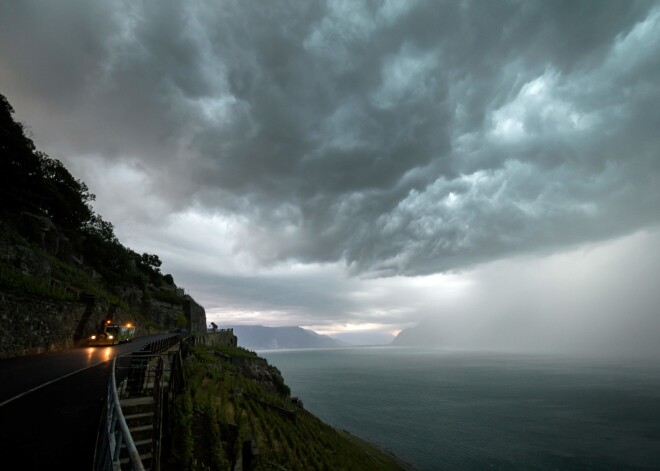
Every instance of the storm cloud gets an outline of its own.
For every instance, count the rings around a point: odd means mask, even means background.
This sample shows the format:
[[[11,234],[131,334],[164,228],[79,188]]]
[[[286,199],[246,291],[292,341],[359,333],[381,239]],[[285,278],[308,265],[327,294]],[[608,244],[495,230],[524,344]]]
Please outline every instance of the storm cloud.
[[[145,183],[175,212],[194,205],[229,218],[239,213],[246,231],[234,245],[262,263],[344,261],[354,272],[374,275],[423,274],[458,268],[520,252],[540,250],[628,233],[660,219],[657,103],[660,78],[660,9],[652,2],[325,2],[224,2],[218,6],[203,2],[88,2],[12,2],[2,6],[0,60],[3,88],[56,156],[94,155],[138,169],[146,175]]]
[[[273,310],[295,323],[352,322],[367,305],[348,295],[370,279],[392,278],[369,286],[393,285],[409,276],[458,273],[496,260],[547,255],[657,227],[660,222],[660,112],[660,6],[648,1],[342,1],[96,2],[35,0],[0,4],[0,86],[40,148],[62,160],[98,194],[96,209],[116,225],[119,236],[131,247],[157,252],[214,306],[234,306],[238,312]],[[403,312],[391,316],[380,310],[382,323],[405,325]],[[336,295],[312,287],[312,282],[336,288]]]

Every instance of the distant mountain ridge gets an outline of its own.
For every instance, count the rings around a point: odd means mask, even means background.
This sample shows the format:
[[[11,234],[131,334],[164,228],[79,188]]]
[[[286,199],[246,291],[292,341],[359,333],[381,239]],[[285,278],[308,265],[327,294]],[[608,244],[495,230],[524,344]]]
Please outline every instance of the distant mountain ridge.
[[[237,337],[239,346],[252,350],[284,349],[303,348],[334,348],[344,346],[341,342],[324,335],[297,326],[277,327],[269,327],[261,325],[242,325],[224,326],[223,324],[222,328],[230,328],[234,329],[234,333]]]
[[[428,321],[421,321],[418,325],[403,330],[396,336],[390,345],[395,346],[437,346],[439,343],[438,326]]]

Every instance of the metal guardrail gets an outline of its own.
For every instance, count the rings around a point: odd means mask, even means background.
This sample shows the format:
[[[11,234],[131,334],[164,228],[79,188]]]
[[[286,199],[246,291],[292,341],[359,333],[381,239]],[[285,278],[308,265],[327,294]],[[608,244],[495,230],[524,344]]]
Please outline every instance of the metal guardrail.
[[[162,387],[164,376],[170,370],[168,358],[158,354],[153,354],[147,351],[139,351],[129,356],[121,357],[115,367],[114,373],[117,380],[117,394],[120,400],[135,398],[153,398],[152,420],[153,432],[151,438],[151,469],[157,471],[160,466],[160,455],[162,435],[163,389]]]
[[[97,460],[95,464],[95,469],[107,471],[121,469],[120,459],[120,455],[122,444],[126,447],[129,459],[127,464],[131,465],[127,469],[138,471],[144,471],[144,467],[132,437],[120,406],[115,375],[116,357],[113,361],[112,372],[108,388],[107,405],[98,444],[100,453],[97,453]]]
[[[178,335],[172,335],[172,336],[154,341],[149,343],[142,347],[140,351],[143,352],[160,353],[168,349],[180,341],[182,337]]]
[[[160,455],[163,432],[163,410],[168,411],[183,378],[179,354],[166,356],[159,354],[170,348],[182,339],[179,335],[175,335],[146,344],[139,352],[113,359],[112,372],[109,380],[107,401],[102,418],[100,433],[97,442],[97,451],[95,457],[94,469],[98,471],[113,471],[122,470],[141,471],[145,469],[121,409],[120,398],[153,396],[154,402],[154,427],[151,469],[157,471],[160,466]],[[162,388],[164,373],[170,380],[167,392]],[[122,445],[125,447],[128,459],[121,462]]]

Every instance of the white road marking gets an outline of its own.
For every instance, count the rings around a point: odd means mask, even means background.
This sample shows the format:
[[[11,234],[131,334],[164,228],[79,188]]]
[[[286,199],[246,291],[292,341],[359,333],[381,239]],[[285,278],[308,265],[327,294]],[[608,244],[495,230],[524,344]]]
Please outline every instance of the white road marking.
[[[106,360],[90,366],[86,367],[80,369],[55,379],[47,382],[23,392],[5,401],[0,403],[0,407],[4,406],[28,394],[61,380],[78,373],[83,371],[97,366],[112,360]]]

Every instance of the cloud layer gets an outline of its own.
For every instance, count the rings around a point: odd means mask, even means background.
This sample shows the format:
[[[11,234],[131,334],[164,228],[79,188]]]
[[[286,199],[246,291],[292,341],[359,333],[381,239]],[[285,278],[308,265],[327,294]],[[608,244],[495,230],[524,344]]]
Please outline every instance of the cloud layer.
[[[431,316],[464,345],[520,346],[603,345],[651,350],[658,331],[656,281],[660,215],[660,86],[660,8],[655,1],[346,1],[110,1],[99,2],[27,0],[0,3],[0,86],[40,149],[63,161],[97,193],[96,210],[113,223],[122,242],[140,252],[158,253],[179,284],[186,286],[216,322],[308,326],[325,333],[349,331],[363,339],[380,337]]]
[[[137,219],[191,209],[241,223],[230,244],[259,264],[343,262],[354,272],[372,276],[415,275],[457,269],[517,253],[540,251],[627,233],[660,221],[659,99],[660,11],[654,2],[301,2],[159,2],[32,2],[6,2],[0,9],[0,86],[51,152],[87,173],[94,188],[108,182],[80,158],[101,160],[115,169],[113,184],[130,172],[151,197],[133,204]]]

